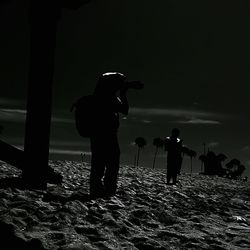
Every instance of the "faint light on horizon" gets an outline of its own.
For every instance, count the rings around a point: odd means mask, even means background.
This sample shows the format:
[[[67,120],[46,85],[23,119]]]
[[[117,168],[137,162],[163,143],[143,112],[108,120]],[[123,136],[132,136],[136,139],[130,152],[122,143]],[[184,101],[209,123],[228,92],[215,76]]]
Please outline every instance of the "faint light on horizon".
[[[210,148],[212,148],[217,147],[219,144],[219,142],[211,142],[206,145]]]
[[[148,124],[152,123],[152,121],[148,120],[144,120],[141,122]]]
[[[165,116],[169,116],[182,117],[191,119],[194,117],[221,117],[222,115],[205,111],[190,110],[184,109],[171,109],[153,108],[145,108],[131,107],[129,112],[132,114],[141,115],[152,115]]]
[[[52,154],[67,155],[81,155],[81,154],[90,156],[91,154],[91,152],[78,150],[69,150],[57,149],[53,149],[53,148],[49,150],[49,153]]]
[[[219,121],[211,120],[201,119],[193,118],[193,119],[185,121],[176,121],[176,123],[185,124],[196,124],[211,125],[221,125],[223,124]]]
[[[17,122],[23,122],[26,120],[26,116],[27,112],[25,109],[15,109],[5,108],[1,108],[0,111],[0,120],[4,121]],[[55,115],[52,115],[51,121],[57,123],[74,123],[74,119],[64,117]]]

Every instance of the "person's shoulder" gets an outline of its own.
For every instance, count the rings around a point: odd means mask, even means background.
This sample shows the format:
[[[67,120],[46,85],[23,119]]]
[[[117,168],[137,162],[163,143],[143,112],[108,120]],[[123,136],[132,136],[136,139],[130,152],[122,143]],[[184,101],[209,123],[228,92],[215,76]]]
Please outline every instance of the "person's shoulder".
[[[165,137],[164,142],[166,143],[170,143],[171,142],[171,138],[169,137]]]

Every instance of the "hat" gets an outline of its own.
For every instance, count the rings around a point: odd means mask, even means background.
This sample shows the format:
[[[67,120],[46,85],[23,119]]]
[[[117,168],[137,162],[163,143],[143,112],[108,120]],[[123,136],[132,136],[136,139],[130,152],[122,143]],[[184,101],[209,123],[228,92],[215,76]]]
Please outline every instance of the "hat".
[[[121,80],[124,81],[126,80],[126,76],[123,74],[119,72],[107,72],[103,74],[102,73],[101,78],[104,80],[117,80],[115,81],[119,80],[117,81]]]
[[[126,77],[124,74],[117,72],[106,72],[99,77],[99,80],[96,87],[96,91],[113,91],[111,92],[119,90],[124,84],[126,79]]]

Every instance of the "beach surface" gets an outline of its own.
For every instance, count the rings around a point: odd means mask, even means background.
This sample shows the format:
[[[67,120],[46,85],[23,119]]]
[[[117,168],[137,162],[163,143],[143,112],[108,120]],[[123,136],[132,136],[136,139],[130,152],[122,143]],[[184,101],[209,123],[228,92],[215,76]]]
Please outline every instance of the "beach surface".
[[[179,181],[176,186],[166,185],[166,170],[156,170],[140,167],[121,165],[117,193],[113,198],[89,200],[87,196],[90,164],[70,161],[50,161],[50,166],[63,175],[63,185],[48,184],[47,190],[29,190],[5,184],[8,178],[17,178],[22,174],[19,170],[4,163],[0,163],[0,215],[1,249],[12,249],[17,245],[21,249],[71,250],[94,249],[138,249],[142,250],[159,249],[211,249],[218,250],[226,249],[231,250],[250,249],[250,183],[238,181],[212,176],[183,174],[178,177]]]

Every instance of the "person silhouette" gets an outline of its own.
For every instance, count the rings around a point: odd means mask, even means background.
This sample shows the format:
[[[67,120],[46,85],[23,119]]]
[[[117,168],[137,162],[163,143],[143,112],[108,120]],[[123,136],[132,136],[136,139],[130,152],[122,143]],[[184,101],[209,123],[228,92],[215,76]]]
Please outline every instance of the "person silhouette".
[[[117,72],[109,72],[101,75],[98,81],[93,94],[93,105],[92,109],[93,114],[92,119],[92,132],[90,136],[91,154],[92,152],[91,161],[90,186],[90,196],[94,198],[115,195],[116,191],[120,160],[120,151],[117,134],[119,127],[119,113],[126,115],[128,115],[129,107],[127,96],[127,89],[132,88],[140,89],[144,86],[138,81],[130,82],[126,81],[126,77],[124,74]]]
[[[164,141],[165,149],[168,153],[167,158],[167,184],[169,185],[171,184],[170,182],[172,178],[172,184],[175,185],[177,181],[177,175],[180,170],[180,169],[182,162],[183,157],[182,159],[183,140],[179,139],[180,131],[178,128],[174,128],[173,130],[172,128],[171,136],[170,137],[166,137]]]

